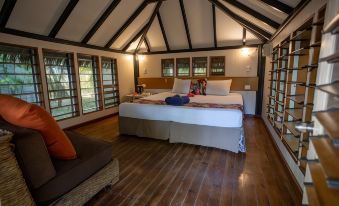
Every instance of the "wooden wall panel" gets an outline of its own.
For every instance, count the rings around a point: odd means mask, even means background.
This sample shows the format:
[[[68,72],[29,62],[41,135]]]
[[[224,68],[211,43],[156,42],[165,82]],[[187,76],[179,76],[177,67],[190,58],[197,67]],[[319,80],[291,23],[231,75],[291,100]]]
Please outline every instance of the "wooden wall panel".
[[[244,89],[245,85],[250,85],[251,89],[245,91],[248,91],[257,91],[258,89],[258,77],[227,77],[221,76],[219,77],[207,77],[208,80],[223,80],[232,79],[231,90],[240,91],[244,91],[246,90]],[[163,77],[156,77],[154,78],[138,78],[138,84],[146,84],[146,89],[172,89],[174,81],[174,77],[167,77],[169,78]],[[183,79],[199,79],[197,78],[180,78]]]

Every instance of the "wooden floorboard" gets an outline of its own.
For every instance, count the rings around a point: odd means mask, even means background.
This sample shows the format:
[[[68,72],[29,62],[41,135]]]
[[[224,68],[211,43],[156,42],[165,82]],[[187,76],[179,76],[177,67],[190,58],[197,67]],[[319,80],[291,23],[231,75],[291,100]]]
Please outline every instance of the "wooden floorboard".
[[[115,116],[77,128],[71,130],[90,136],[112,142],[113,148],[113,156],[119,160],[120,172],[120,180],[111,188],[107,188],[99,193],[86,204],[90,206],[113,205],[127,206],[176,205],[187,205],[236,206],[249,205],[253,206],[300,205],[301,200],[297,187],[287,173],[283,163],[275,150],[269,135],[261,119],[246,116],[244,123],[247,152],[238,154],[218,149],[186,144],[171,144],[166,141],[130,136],[119,136],[118,125],[118,118]]]

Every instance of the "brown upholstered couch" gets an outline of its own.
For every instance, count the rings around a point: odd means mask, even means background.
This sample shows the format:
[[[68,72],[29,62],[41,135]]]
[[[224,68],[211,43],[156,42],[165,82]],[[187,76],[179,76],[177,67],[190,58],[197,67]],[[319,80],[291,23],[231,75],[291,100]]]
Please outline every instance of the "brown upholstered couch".
[[[119,176],[118,160],[112,158],[112,145],[106,142],[95,139],[89,138],[73,132],[66,131],[67,136],[69,137],[77,152],[78,158],[74,160],[63,161],[50,158],[43,140],[40,134],[34,130],[17,127],[8,123],[0,118],[0,129],[8,130],[14,133],[13,140],[15,147],[15,154],[21,169],[27,185],[37,205],[82,205],[107,185],[117,183]]]

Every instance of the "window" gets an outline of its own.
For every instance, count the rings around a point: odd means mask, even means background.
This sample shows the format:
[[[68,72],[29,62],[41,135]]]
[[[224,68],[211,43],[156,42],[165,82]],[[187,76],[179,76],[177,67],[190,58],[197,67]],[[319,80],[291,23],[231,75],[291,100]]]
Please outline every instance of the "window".
[[[207,57],[193,57],[192,60],[193,76],[206,76],[207,74]]]
[[[94,56],[84,55],[78,55],[78,61],[80,81],[80,85],[82,105],[82,109],[83,113],[87,113],[101,110],[102,108],[101,93],[100,81],[98,69],[98,58]]]
[[[73,117],[79,115],[78,103],[77,98],[76,82],[75,75],[74,71],[73,58],[72,54],[66,53],[57,52],[49,51],[44,51],[44,63],[45,67],[47,84],[48,92],[49,103],[52,116],[57,120]]]
[[[190,75],[190,58],[177,58],[176,61],[176,67],[177,71],[176,73],[177,77],[189,77]]]
[[[225,75],[225,57],[223,56],[219,56],[215,57],[210,57],[210,75],[218,76],[222,76]]]
[[[108,58],[103,57],[101,60],[103,81],[104,97],[104,104],[105,108],[113,107],[119,105],[119,96],[118,77],[116,59]]]
[[[0,94],[5,94],[12,95],[16,97],[31,103],[34,103],[40,106],[43,106],[42,92],[41,85],[41,78],[37,63],[37,54],[35,49],[29,48],[19,47],[4,45],[0,45]]]
[[[163,59],[161,60],[162,68],[162,76],[165,77],[170,77],[174,76],[174,59]]]

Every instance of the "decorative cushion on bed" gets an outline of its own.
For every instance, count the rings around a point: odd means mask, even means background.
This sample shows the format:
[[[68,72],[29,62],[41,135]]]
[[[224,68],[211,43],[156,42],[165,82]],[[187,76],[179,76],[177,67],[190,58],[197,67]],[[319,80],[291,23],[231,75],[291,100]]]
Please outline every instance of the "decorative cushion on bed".
[[[206,89],[207,79],[196,79],[198,80],[194,80],[191,82],[190,93],[197,95],[206,95]]]
[[[175,78],[173,87],[172,92],[175,93],[181,94],[185,94],[189,93],[190,88],[191,80],[184,80]]]
[[[206,94],[209,95],[214,95],[225,96],[229,94],[232,80],[231,79],[229,80],[220,80],[208,81],[206,88]]]
[[[49,153],[52,157],[65,160],[72,159],[76,159],[76,152],[72,144],[68,138],[51,115],[42,108],[36,105],[28,103],[20,99],[7,95],[0,95],[0,115],[3,119],[12,124],[21,127],[27,128],[34,129],[40,132],[43,137]]]

